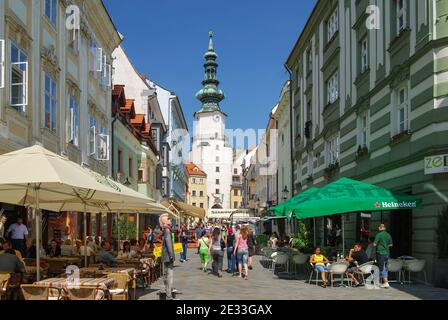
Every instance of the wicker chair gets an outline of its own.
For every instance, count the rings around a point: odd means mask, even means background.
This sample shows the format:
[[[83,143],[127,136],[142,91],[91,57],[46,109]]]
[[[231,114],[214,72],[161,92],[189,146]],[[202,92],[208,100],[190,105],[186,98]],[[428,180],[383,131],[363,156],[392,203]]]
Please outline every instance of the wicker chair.
[[[6,298],[7,294],[7,290],[9,282],[10,276],[10,274],[4,273],[5,274],[0,274],[0,300],[3,300],[3,298]]]
[[[68,287],[67,290],[67,298],[70,300],[98,300],[97,298],[99,295],[100,299],[100,300],[104,300],[108,298],[108,295],[106,291],[102,289],[95,286],[87,286],[85,287],[78,288],[72,287]],[[100,295],[98,294],[101,293]]]
[[[128,300],[129,296],[129,294],[128,296],[130,280],[131,280],[129,275],[125,273],[112,273],[107,275],[108,278],[112,278],[116,281],[116,285],[114,289],[110,289],[109,292],[111,295],[112,300]]]
[[[30,285],[21,285],[21,287],[22,293],[26,301],[27,300],[49,300],[49,287],[44,286]]]

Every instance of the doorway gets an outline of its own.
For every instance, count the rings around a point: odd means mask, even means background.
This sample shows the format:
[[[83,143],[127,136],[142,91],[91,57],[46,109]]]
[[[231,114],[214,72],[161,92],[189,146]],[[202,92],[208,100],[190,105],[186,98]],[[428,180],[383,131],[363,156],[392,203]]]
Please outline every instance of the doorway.
[[[391,257],[395,258],[406,255],[411,257],[412,253],[412,244],[413,226],[412,221],[413,217],[412,214],[412,210],[399,210],[390,214],[390,231],[393,241],[393,246],[391,249]]]

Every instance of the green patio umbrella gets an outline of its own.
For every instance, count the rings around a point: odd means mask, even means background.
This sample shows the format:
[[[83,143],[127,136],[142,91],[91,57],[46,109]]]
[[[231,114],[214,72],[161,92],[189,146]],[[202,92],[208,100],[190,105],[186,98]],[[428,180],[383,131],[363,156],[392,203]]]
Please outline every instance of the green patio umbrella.
[[[298,219],[316,218],[331,215],[367,211],[385,211],[421,208],[421,199],[410,195],[396,193],[384,188],[346,178],[343,178],[322,188],[318,191],[308,196],[306,200],[299,203],[293,207],[287,209],[292,211]],[[344,219],[342,219],[343,252],[345,252],[345,240]]]
[[[320,189],[312,187],[314,188],[312,188],[308,189],[285,202],[276,206],[277,207],[270,208],[269,211],[274,212],[277,217],[286,216],[290,219],[292,218],[292,214],[288,214],[302,202],[306,201],[309,197],[310,196],[316,193]]]
[[[421,199],[411,195],[396,193],[384,188],[346,178],[343,178],[322,188],[317,192],[308,196],[306,200],[297,205],[291,209],[298,219],[312,218],[347,213],[366,211],[387,211],[392,210],[415,209],[421,207]]]

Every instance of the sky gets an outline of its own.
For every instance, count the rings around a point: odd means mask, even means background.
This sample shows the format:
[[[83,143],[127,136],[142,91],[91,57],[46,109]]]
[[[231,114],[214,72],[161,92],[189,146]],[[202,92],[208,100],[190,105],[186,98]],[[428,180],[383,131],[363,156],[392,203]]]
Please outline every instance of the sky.
[[[221,104],[221,108],[228,116],[226,125],[228,129],[264,129],[268,123],[269,113],[278,101],[283,85],[290,77],[283,66],[300,34],[315,4],[315,0],[223,0],[219,1],[193,0],[103,0],[118,30],[124,37],[123,45],[128,55],[136,68],[161,86],[174,92],[180,99],[186,120],[191,130],[193,125],[193,115],[202,105],[194,96],[201,88],[204,75],[204,54],[208,48],[209,30],[213,30],[215,50],[218,54],[218,78],[221,82],[220,87],[226,94],[226,98]]]

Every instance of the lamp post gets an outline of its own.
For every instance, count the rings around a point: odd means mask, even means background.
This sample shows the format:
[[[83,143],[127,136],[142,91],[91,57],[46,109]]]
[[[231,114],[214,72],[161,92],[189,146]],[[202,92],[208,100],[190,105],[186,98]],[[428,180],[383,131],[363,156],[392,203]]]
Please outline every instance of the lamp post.
[[[282,192],[283,194],[283,199],[284,201],[288,200],[289,191],[287,186],[286,185]]]
[[[127,187],[131,187],[132,183],[129,181],[129,177],[127,177],[123,183],[123,185]],[[129,217],[127,213],[126,215],[126,240],[128,240],[128,221],[129,223],[128,219]],[[137,229],[136,234],[138,234],[138,214],[137,217]]]

